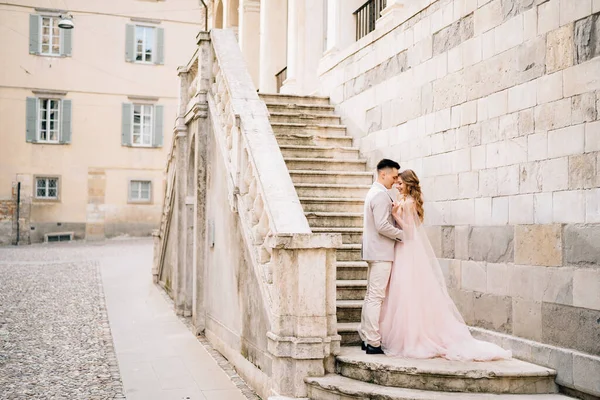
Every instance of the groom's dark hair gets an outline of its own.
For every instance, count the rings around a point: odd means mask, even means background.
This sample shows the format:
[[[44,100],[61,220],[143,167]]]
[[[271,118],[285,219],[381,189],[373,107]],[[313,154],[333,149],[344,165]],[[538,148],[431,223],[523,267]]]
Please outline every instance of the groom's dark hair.
[[[395,161],[388,159],[383,159],[378,162],[377,167],[377,171],[380,171],[387,168],[394,168],[400,170],[401,167],[400,164]]]

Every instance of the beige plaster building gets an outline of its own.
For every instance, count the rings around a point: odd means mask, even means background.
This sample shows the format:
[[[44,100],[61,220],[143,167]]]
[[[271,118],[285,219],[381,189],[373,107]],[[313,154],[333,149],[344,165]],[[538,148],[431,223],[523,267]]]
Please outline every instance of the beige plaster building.
[[[191,316],[194,324],[264,398],[274,395],[317,399],[362,398],[448,398],[438,391],[519,394],[564,392],[586,398],[600,397],[600,118],[600,0],[219,0],[207,2],[210,31],[197,35],[198,51],[179,69],[181,98],[167,177],[167,195],[156,247],[155,279],[174,297],[177,312]],[[372,166],[385,155],[419,174],[426,202],[425,221],[452,297],[475,335],[512,350],[515,357],[533,364],[514,364],[509,372],[495,369],[498,365],[449,367],[440,379],[438,364],[366,359],[360,353],[356,331],[368,272],[360,257],[363,199],[372,181]],[[469,381],[483,373],[487,379]]]
[[[93,239],[123,235],[147,235],[158,226],[164,188],[162,172],[172,137],[171,129],[177,103],[176,67],[185,62],[194,48],[194,38],[204,22],[204,10],[196,0],[162,1],[120,0],[86,1],[82,0],[58,1],[13,0],[0,5],[0,46],[4,54],[0,61],[0,244],[16,243],[18,232],[19,244],[73,238]],[[60,14],[72,14],[75,27],[71,30],[58,29]]]

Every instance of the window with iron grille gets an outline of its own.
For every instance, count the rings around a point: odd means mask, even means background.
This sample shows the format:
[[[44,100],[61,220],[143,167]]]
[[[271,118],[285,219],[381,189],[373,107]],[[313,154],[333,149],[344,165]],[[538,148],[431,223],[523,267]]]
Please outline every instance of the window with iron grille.
[[[382,10],[386,7],[387,0],[369,0],[354,12],[356,19],[356,40],[358,40],[375,30],[376,24],[376,20],[380,18]]]
[[[36,188],[35,197],[38,199],[46,199],[57,200],[59,195],[58,178],[54,177],[36,177]]]

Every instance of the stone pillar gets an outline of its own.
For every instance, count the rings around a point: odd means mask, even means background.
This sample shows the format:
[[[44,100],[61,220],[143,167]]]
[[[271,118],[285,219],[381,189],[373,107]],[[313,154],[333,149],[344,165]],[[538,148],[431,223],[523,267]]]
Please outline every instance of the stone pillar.
[[[287,2],[279,0],[261,0],[260,11],[260,63],[259,88],[261,93],[277,93],[276,80],[276,74],[280,72],[287,65]]]
[[[318,70],[319,62],[324,52],[324,0],[289,0],[288,7],[288,63],[287,78],[281,90],[282,93],[305,95],[314,94],[319,88]]]
[[[259,83],[260,47],[260,38],[259,34],[260,28],[260,0],[241,0],[240,9],[239,43],[251,77],[255,86],[257,88]]]
[[[197,80],[197,101],[193,110],[196,131],[195,140],[195,154],[196,186],[197,184],[195,206],[194,237],[196,241],[194,248],[192,276],[192,322],[197,334],[205,330],[205,299],[206,291],[204,286],[205,278],[205,263],[207,251],[206,246],[206,206],[207,184],[207,161],[208,155],[207,150],[210,125],[208,118],[208,107],[207,96],[210,85],[212,70],[212,60],[213,56],[208,32],[200,32],[197,37],[197,41],[199,48]]]
[[[237,28],[239,25],[239,0],[222,0],[223,2],[224,19],[223,20],[223,28]]]

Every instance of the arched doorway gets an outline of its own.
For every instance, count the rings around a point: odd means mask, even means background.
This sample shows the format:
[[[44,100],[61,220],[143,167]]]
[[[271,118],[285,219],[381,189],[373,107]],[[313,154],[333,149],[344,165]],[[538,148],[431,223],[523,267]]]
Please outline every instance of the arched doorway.
[[[230,0],[228,1],[227,10],[227,28],[234,27],[238,27],[239,25],[239,0]]]
[[[223,27],[223,2],[219,0],[217,2],[214,14],[214,20],[213,24],[214,28],[218,29],[222,29]]]

